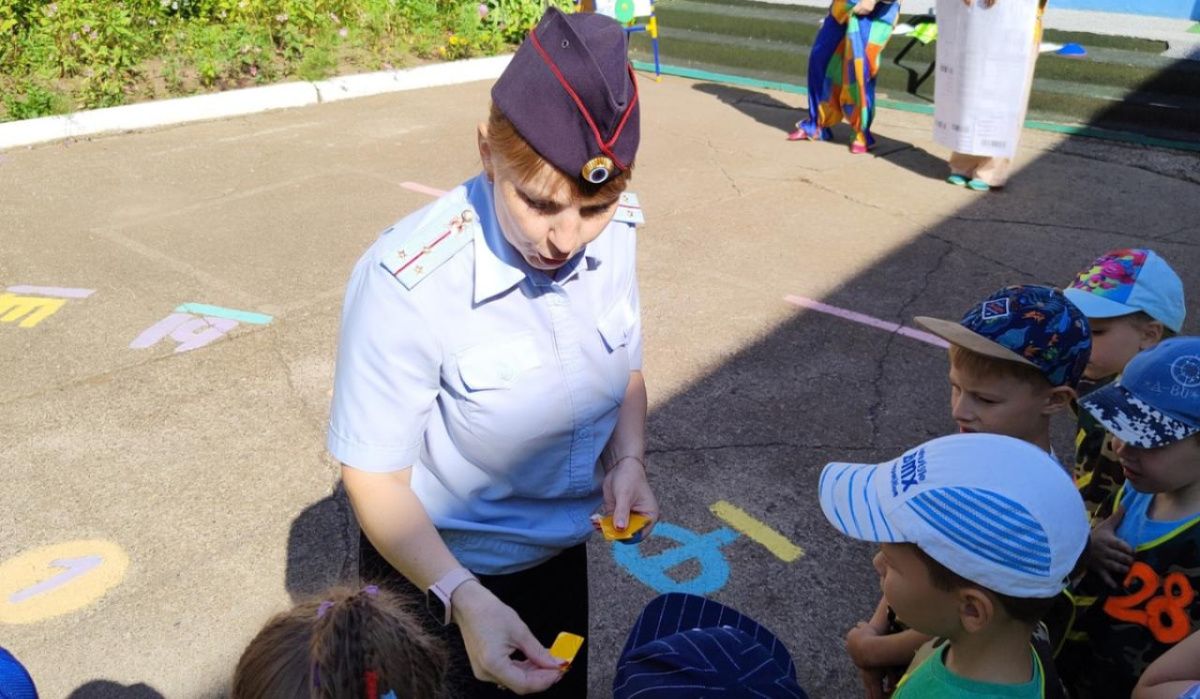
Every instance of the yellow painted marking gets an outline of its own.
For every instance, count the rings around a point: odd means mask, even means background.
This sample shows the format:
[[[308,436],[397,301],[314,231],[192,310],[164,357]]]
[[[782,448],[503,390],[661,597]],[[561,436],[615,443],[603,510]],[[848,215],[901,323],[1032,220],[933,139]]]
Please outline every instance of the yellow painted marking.
[[[93,604],[123,580],[129,563],[128,557],[117,544],[103,540],[79,540],[32,549],[0,563],[0,624],[30,624],[72,612]],[[78,565],[81,560],[91,561],[79,575],[71,575],[72,562]],[[64,581],[54,585],[56,578]]]
[[[805,555],[804,550],[767,525],[753,517],[741,509],[725,501],[719,501],[710,506],[712,513],[736,530],[763,546],[780,560],[790,563]]]
[[[9,293],[1,293],[0,298],[0,322],[11,323],[20,320],[18,327],[23,328],[32,328],[48,317],[56,312],[65,304],[66,300],[61,299],[31,296],[19,296]]]
[[[566,661],[568,667],[573,660],[584,643],[584,637],[566,632],[560,632],[550,649],[550,654],[557,659]]]

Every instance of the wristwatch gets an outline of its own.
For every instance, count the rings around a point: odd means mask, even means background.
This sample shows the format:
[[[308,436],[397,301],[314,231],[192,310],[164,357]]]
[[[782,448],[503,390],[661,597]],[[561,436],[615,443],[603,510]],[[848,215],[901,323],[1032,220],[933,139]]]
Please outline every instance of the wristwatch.
[[[451,598],[455,590],[465,582],[478,579],[468,570],[462,567],[453,569],[446,573],[426,591],[426,606],[430,614],[440,623],[444,626],[449,625],[452,619]]]

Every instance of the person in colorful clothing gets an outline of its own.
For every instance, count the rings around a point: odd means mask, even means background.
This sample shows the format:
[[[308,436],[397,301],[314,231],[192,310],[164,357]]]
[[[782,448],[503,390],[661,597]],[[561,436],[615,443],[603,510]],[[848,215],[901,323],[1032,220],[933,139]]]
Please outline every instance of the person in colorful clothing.
[[[875,82],[881,54],[890,38],[899,14],[900,0],[834,0],[815,38],[808,62],[808,117],[797,123],[788,140],[832,140],[831,127],[845,119],[855,132],[849,149],[856,154],[866,153],[876,142],[870,131],[875,115]]]
[[[1115,515],[1107,521],[1134,554],[1121,559],[1119,567],[1103,560],[1107,550],[1089,551],[1089,571],[1072,591],[1079,609],[1069,644],[1059,656],[1059,665],[1075,699],[1129,696],[1139,678],[1153,661],[1200,628],[1200,337],[1176,337],[1136,355],[1116,381],[1079,401],[1112,435],[1126,481],[1118,495]],[[1116,567],[1126,569],[1114,581],[1109,573]]]
[[[564,14],[551,7],[524,42],[492,89],[490,115],[475,133],[483,172],[389,228],[358,262],[351,275],[343,311],[327,445],[341,465],[342,480],[360,527],[360,575],[428,608],[427,624],[451,649],[451,694],[461,698],[503,696],[505,689],[554,697],[586,696],[587,645],[568,669],[546,648],[562,631],[588,637],[587,539],[593,533],[592,514],[603,508],[622,531],[636,511],[652,526],[659,509],[645,471],[646,393],[636,261],[635,200],[625,191],[639,143],[639,96],[623,28],[611,18],[591,13]]]
[[[1019,439],[992,434],[960,434],[931,440],[882,465],[831,463],[823,468],[818,485],[820,506],[830,524],[847,536],[881,545],[875,560],[885,598],[900,620],[919,632],[944,640],[927,657],[915,661],[892,695],[896,699],[939,699],[943,697],[1014,698],[1064,697],[1047,646],[1035,644],[1035,631],[1042,616],[1052,607],[1086,546],[1089,526],[1079,495],[1070,478],[1044,450]]]
[[[1136,354],[1181,331],[1186,314],[1182,281],[1163,258],[1150,249],[1120,249],[1107,252],[1081,271],[1064,294],[1087,316],[1092,329],[1093,349],[1078,392],[1082,396],[1113,382]],[[1089,511],[1097,522],[1110,516],[1116,492],[1124,482],[1119,459],[1112,450],[1110,435],[1091,414],[1073,404],[1078,423],[1074,475]]]

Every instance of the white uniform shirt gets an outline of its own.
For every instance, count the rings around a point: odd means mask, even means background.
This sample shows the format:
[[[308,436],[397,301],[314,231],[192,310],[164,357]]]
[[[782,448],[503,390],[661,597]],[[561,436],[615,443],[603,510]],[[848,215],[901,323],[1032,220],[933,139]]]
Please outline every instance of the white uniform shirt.
[[[599,507],[602,476],[598,458],[613,431],[631,371],[642,368],[640,309],[635,266],[635,228],[615,220],[559,273],[559,281],[528,266],[503,237],[494,213],[492,186],[482,174],[392,226],[359,260],[349,282],[343,313],[328,441],[329,452],[344,464],[364,471],[387,472],[413,467],[411,487],[461,564],[480,574],[503,574],[529,568],[588,538],[593,530],[588,517]]]

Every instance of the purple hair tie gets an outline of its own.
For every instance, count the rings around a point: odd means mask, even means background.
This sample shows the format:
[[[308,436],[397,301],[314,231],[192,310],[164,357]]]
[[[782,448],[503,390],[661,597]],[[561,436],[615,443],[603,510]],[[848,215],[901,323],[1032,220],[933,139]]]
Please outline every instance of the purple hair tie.
[[[362,591],[372,597],[378,596],[379,588],[377,585],[372,584],[364,587]]]
[[[317,612],[317,619],[322,618],[334,604],[331,600],[324,600],[319,606]]]

